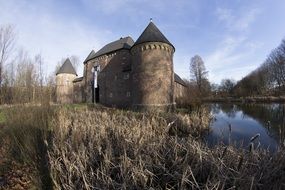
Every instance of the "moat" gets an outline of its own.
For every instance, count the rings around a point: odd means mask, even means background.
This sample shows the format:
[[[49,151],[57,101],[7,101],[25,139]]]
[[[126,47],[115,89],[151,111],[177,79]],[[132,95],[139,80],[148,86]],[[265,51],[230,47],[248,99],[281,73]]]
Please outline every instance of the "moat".
[[[210,131],[206,138],[206,141],[209,146],[213,146],[217,144],[226,144],[224,145],[232,144],[238,147],[247,148],[251,142],[251,138],[255,136],[259,136],[253,141],[255,149],[257,146],[271,151],[275,151],[279,145],[285,143],[284,139],[285,133],[285,104],[208,104],[209,107],[214,118],[210,126]]]

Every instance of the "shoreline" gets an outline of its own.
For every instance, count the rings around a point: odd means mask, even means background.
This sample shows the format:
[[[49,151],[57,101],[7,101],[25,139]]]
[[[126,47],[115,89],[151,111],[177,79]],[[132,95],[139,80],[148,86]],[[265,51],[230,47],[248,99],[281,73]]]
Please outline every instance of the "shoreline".
[[[232,97],[218,98],[204,98],[202,101],[206,103],[285,103],[285,96],[281,96],[277,97],[273,96],[264,96],[262,97],[242,97],[236,98]]]

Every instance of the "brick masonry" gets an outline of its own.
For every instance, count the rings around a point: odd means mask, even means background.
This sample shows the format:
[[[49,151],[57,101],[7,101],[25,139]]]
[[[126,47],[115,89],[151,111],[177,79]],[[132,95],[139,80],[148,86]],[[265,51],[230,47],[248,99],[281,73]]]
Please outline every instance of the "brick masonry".
[[[75,102],[77,103],[82,102],[93,103],[96,99],[94,97],[97,92],[99,103],[113,107],[126,107],[136,109],[150,109],[157,108],[166,110],[172,109],[175,105],[175,98],[183,96],[186,87],[174,81],[173,60],[174,48],[170,43],[164,42],[143,42],[128,48],[121,48],[94,57],[84,62],[84,73],[82,78],[75,79],[76,75],[66,74],[61,74],[57,75],[57,89],[58,102],[67,103]],[[94,90],[93,80],[94,82],[92,68],[100,65],[100,71],[97,80],[99,90]],[[74,80],[73,83],[63,83],[67,80],[70,81]]]

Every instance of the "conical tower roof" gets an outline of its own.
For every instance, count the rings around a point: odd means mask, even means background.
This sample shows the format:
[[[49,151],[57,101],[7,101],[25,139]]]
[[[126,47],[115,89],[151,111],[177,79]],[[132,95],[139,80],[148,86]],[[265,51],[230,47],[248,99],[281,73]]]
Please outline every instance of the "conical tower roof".
[[[170,45],[174,48],[174,47],[162,33],[152,21],[151,21],[137,40],[134,45],[134,46],[142,43],[149,42],[159,42],[166,43]]]
[[[77,76],[77,74],[69,58],[67,58],[63,65],[62,65],[56,74],[57,75],[62,73],[73,74]]]

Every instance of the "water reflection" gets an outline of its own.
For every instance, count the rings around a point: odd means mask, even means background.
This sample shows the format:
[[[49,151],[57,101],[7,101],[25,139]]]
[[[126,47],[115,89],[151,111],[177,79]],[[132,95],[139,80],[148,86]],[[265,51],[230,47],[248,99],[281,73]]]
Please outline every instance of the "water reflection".
[[[255,147],[259,146],[265,149],[269,149],[271,151],[275,151],[279,143],[284,143],[285,129],[285,104],[211,104],[207,106],[209,106],[214,117],[214,119],[210,126],[210,130],[209,134],[206,138],[207,143],[211,146],[222,143],[225,144],[235,144],[235,146],[245,148],[249,146],[250,140],[255,134],[260,134],[260,137],[255,140],[254,143]]]

